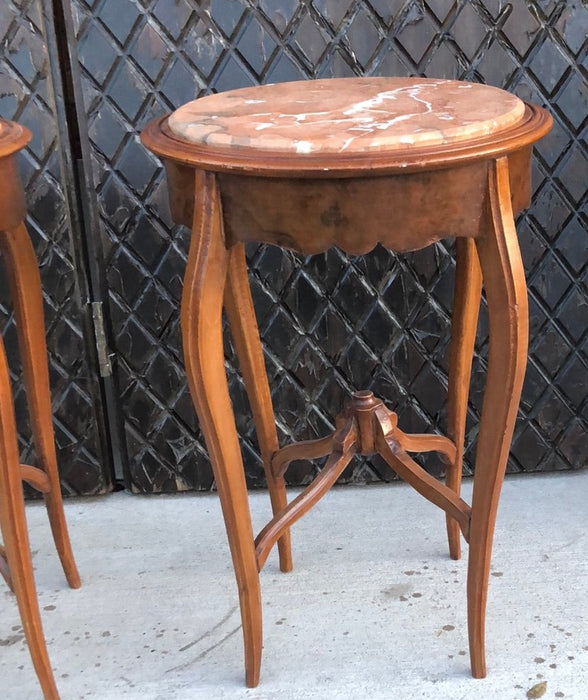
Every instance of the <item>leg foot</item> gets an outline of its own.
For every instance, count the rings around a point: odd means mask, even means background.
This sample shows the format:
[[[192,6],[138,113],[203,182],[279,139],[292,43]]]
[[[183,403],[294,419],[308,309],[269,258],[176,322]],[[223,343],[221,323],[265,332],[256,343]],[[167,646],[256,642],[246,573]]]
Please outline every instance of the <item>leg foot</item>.
[[[34,667],[46,700],[58,700],[58,694],[45,642],[35,586],[22,489],[15,421],[10,382],[3,344],[0,340],[0,529],[5,546],[2,550],[3,570],[16,596],[25,635]]]

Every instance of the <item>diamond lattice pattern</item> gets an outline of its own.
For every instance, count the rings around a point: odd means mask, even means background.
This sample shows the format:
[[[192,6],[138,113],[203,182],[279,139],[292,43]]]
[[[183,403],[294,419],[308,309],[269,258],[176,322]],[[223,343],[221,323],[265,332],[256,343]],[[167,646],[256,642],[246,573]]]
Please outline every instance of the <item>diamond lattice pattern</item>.
[[[26,193],[28,212],[27,225],[39,262],[43,292],[55,432],[62,483],[67,492],[91,494],[109,490],[109,480],[98,434],[96,411],[99,390],[96,375],[89,367],[84,334],[84,313],[78,286],[80,273],[71,253],[72,242],[67,220],[67,206],[63,188],[67,186],[60,169],[59,153],[62,148],[55,113],[55,97],[49,69],[45,22],[40,2],[29,0],[9,0],[1,4],[0,13],[0,115],[26,125],[33,133],[33,140],[18,158]],[[31,444],[24,390],[21,380],[15,326],[5,276],[0,276],[0,322],[13,379],[17,421],[23,463],[35,463],[34,449]]]
[[[528,372],[509,467],[513,471],[578,468],[588,464],[588,292],[586,195],[588,160],[586,145],[588,88],[586,70],[588,9],[582,1],[422,0],[174,0],[74,0],[79,52],[97,192],[102,213],[111,306],[131,475],[136,490],[155,491],[211,487],[212,477],[184,380],[178,324],[178,306],[189,232],[171,225],[161,164],[141,147],[137,134],[148,120],[202,94],[266,82],[358,75],[418,75],[464,79],[496,85],[550,108],[556,122],[553,131],[536,149],[533,208],[518,222],[530,293],[532,337]],[[362,258],[350,258],[335,250],[308,259],[268,247],[249,248],[250,273],[281,439],[306,438],[327,432],[350,389],[371,388],[399,412],[404,430],[445,429],[446,360],[454,268],[451,243],[442,243],[423,251],[398,257],[380,248]],[[227,338],[227,366],[250,485],[263,484],[259,455],[242,385]],[[475,357],[467,447],[467,470],[471,470],[486,362],[487,336],[483,312]],[[342,478],[362,482],[392,477],[376,460],[356,460]],[[298,463],[287,472],[290,483],[304,483],[312,476],[312,466]],[[426,467],[439,474],[441,465],[430,459]]]

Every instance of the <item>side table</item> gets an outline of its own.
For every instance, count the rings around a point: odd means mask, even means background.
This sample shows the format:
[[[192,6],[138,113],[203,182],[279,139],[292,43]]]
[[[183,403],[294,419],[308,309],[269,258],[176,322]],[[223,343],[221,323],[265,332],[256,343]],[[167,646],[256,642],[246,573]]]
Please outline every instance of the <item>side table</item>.
[[[255,686],[259,680],[262,640],[259,574],[273,545],[278,542],[281,570],[292,569],[288,528],[328,491],[353,455],[379,453],[395,472],[446,513],[451,557],[460,557],[460,531],[469,545],[467,594],[471,668],[474,677],[485,677],[485,612],[495,518],[525,371],[528,336],[526,287],[513,216],[529,204],[532,144],[548,132],[552,119],[543,109],[527,104],[502,90],[473,83],[415,78],[350,78],[286,83],[249,88],[208,96],[188,103],[169,116],[152,121],[141,134],[145,146],[164,159],[174,220],[193,229],[180,311],[187,379],[210,455],[222,507],[238,585],[245,646],[246,685]],[[369,392],[357,392],[337,420],[333,436],[279,448],[264,363],[247,278],[243,243],[254,240],[312,254],[336,246],[353,255],[367,252],[379,244],[398,252],[420,249],[448,236],[456,236],[457,262],[448,389],[448,436],[405,434],[398,426],[398,417]],[[252,409],[265,468],[274,517],[254,539],[238,440],[224,369],[221,324],[223,306],[226,312]],[[463,444],[471,365],[482,283],[487,296],[490,330],[488,374],[481,417],[471,507],[460,498]],[[287,505],[284,472],[293,459],[312,459],[328,455],[325,466],[305,491]],[[448,463],[446,485],[431,477],[408,453],[439,451]]]
[[[34,580],[22,487],[23,480],[44,494],[52,532],[68,583],[73,588],[80,587],[80,578],[75,564],[64,515],[57,464],[52,419],[40,278],[35,254],[24,224],[25,214],[24,194],[17,172],[16,155],[31,139],[30,131],[17,124],[0,119],[0,248],[13,302],[23,373],[32,431],[40,466],[36,467],[20,464],[12,394],[4,345],[0,337],[0,529],[4,543],[0,548],[0,572],[16,595],[24,631],[36,673],[46,700],[54,700],[59,697],[45,643]]]

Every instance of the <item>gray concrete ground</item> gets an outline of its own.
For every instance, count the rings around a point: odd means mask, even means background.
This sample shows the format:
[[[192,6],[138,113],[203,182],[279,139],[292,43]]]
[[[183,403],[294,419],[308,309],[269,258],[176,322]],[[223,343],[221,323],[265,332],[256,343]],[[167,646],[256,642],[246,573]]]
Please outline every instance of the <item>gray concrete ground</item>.
[[[261,684],[256,690],[244,687],[242,643],[236,591],[217,495],[138,497],[123,492],[100,498],[69,500],[65,507],[84,587],[68,591],[54,551],[42,503],[27,505],[38,591],[49,651],[63,700],[84,698],[201,699],[240,698],[401,699],[425,698],[514,700],[535,697],[588,699],[588,543],[588,471],[573,473],[508,478],[504,486],[496,534],[487,621],[488,678],[474,681],[469,674],[465,600],[466,558],[456,563],[447,556],[443,514],[402,484],[335,489],[293,529],[295,572],[280,574],[274,553],[262,574],[265,637]],[[8,700],[40,698],[13,596],[4,588],[0,592],[0,697]],[[250,495],[255,527],[261,527],[269,513],[267,493]],[[471,483],[464,488],[469,499]]]

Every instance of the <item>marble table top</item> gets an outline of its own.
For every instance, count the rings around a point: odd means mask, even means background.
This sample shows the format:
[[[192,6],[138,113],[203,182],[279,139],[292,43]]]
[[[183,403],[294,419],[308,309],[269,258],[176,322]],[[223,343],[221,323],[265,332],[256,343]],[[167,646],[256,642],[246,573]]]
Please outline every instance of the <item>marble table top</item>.
[[[341,78],[273,84],[240,89],[207,96],[185,104],[169,117],[168,128],[177,137],[195,144],[232,149],[246,148],[282,154],[339,153],[350,155],[378,150],[404,150],[408,148],[457,143],[500,133],[523,119],[525,104],[517,97],[497,88],[480,84],[439,79],[409,78]]]

